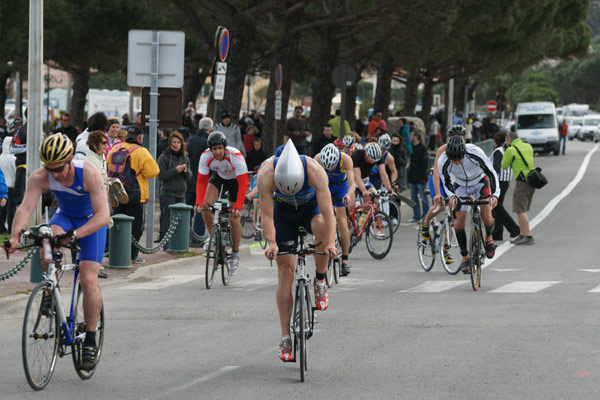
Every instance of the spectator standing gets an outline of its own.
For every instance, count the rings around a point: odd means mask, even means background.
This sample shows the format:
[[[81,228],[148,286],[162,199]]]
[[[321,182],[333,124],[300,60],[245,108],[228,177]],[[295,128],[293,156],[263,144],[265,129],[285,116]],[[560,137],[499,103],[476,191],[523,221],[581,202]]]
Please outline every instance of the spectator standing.
[[[399,128],[398,133],[404,140],[404,144],[408,153],[409,157],[412,153],[412,145],[410,135],[410,128],[409,126],[406,118],[400,118],[399,123]]]
[[[436,146],[436,141],[440,132],[440,124],[435,115],[431,115],[430,120],[431,120],[429,132],[428,147],[431,151],[435,150]]]
[[[481,141],[482,139],[482,135],[483,125],[481,121],[476,117],[474,117],[472,127],[473,125],[472,133],[472,137],[473,143],[477,143]]]
[[[88,125],[87,129],[77,136],[76,143],[76,151],[73,158],[75,160],[85,160],[87,154],[89,149],[87,145],[87,140],[90,132],[98,130],[105,131],[107,127],[108,121],[106,115],[102,112],[98,112],[91,115],[88,119],[87,123]]]
[[[66,135],[73,143],[75,145],[78,134],[77,130],[71,123],[71,115],[67,112],[61,113],[60,125],[52,133],[61,133]]]
[[[338,109],[335,112],[335,117],[329,120],[328,124],[332,126],[332,133],[336,138],[340,138],[341,126],[341,111],[342,110]],[[346,135],[348,135],[351,131],[349,123],[347,120],[344,120],[345,134]]]
[[[421,142],[421,136],[417,134],[413,130],[410,135],[413,151],[410,159],[411,161],[407,177],[411,192],[411,198],[415,205],[413,208],[413,217],[410,222],[419,222],[425,215],[429,209],[429,204],[428,197],[424,194],[428,181],[429,159],[427,148]]]
[[[211,118],[206,117],[201,119],[198,124],[198,132],[194,135],[190,136],[186,142],[187,149],[190,162],[190,170],[192,174],[192,178],[187,181],[187,190],[185,196],[185,203],[194,207],[196,199],[196,187],[200,155],[208,148],[207,140],[208,136],[213,130],[213,122]],[[205,236],[205,226],[201,214],[192,215],[192,228],[195,233],[200,236]],[[190,238],[191,245],[196,246],[201,244]]]
[[[9,135],[9,131],[7,127],[7,120],[3,117],[0,116],[0,138],[3,142],[5,140],[3,139]]]
[[[16,170],[15,175],[14,190],[13,194],[14,194],[15,205],[17,206],[21,204],[26,188],[26,157],[27,145],[27,124],[17,125],[21,123],[21,118],[15,118],[13,123],[18,126],[12,134],[12,137],[9,150],[11,154],[15,155],[15,162]],[[25,117],[27,117],[27,108],[25,111]]]
[[[158,164],[160,171],[158,177],[161,182],[160,193],[161,219],[162,222],[160,236],[164,237],[170,225],[170,211],[169,206],[178,203],[184,203],[187,190],[187,184],[192,177],[192,171],[190,165],[190,160],[187,154],[186,144],[181,133],[177,131],[172,131],[168,138],[168,147],[163,152],[158,159]]]
[[[531,145],[520,140],[516,132],[510,132],[506,140],[508,146],[502,159],[501,166],[502,169],[512,168],[516,180],[516,184],[513,196],[513,212],[517,213],[520,235],[510,242],[518,245],[528,245],[534,243],[534,239],[531,234],[527,211],[529,211],[535,189],[527,181],[527,175],[534,167],[533,149]]]
[[[87,144],[90,150],[86,156],[86,161],[90,161],[99,171],[105,186],[105,192],[108,193],[108,185],[107,166],[105,156],[105,151],[108,146],[108,141],[104,132],[102,131],[94,131],[89,134],[87,141]]]
[[[214,130],[223,132],[230,146],[234,147],[244,154],[245,158],[246,154],[239,127],[231,122],[231,115],[226,111],[221,114],[221,122],[215,125]]]
[[[144,224],[144,206],[149,196],[148,179],[156,177],[159,172],[159,167],[146,148],[141,146],[143,138],[143,131],[141,127],[137,125],[131,125],[127,131],[126,142],[115,145],[109,154],[107,161],[109,170],[111,165],[111,154],[122,147],[127,149],[136,146],[131,152],[129,158],[130,168],[135,171],[140,188],[140,192],[139,199],[131,196],[126,204],[121,204],[114,209],[115,213],[120,213],[134,217],[132,224],[132,235],[138,242],[143,232]],[[132,243],[131,250],[131,258],[134,263],[144,263],[145,261],[139,255],[139,250]]]
[[[168,148],[169,140],[169,135],[171,134],[171,130],[169,129],[159,129],[158,131],[159,135],[158,140],[156,152],[156,159],[158,160],[163,151],[164,151]]]
[[[113,146],[122,141],[118,136],[121,129],[121,125],[117,119],[109,119],[107,125],[107,132],[106,136],[107,140],[107,145],[106,149],[105,156],[109,153]]]
[[[252,125],[248,125],[246,129],[246,134],[243,139],[244,143],[244,148],[247,154],[253,150],[253,143],[255,138],[257,138],[256,134],[258,134],[258,128]]]
[[[559,140],[558,149],[560,152],[561,146],[561,142],[562,144],[562,155],[566,155],[566,144],[568,133],[568,124],[567,124],[565,119],[563,119],[561,124],[559,126]]]
[[[368,125],[367,132],[368,130],[368,135],[367,142],[374,136],[375,132],[379,126],[379,121],[381,120],[383,115],[382,112],[379,111],[374,113],[372,119]]]
[[[500,194],[498,200],[498,204],[493,210],[495,223],[492,233],[494,241],[503,240],[503,231],[505,227],[510,235],[511,239],[515,240],[518,236],[520,232],[519,227],[508,212],[503,206],[503,201],[510,184],[512,177],[512,170],[510,167],[506,169],[502,169],[501,164],[505,151],[506,131],[500,131],[495,135],[494,140],[495,149],[490,157],[493,166],[499,178]]]
[[[334,142],[336,138],[332,135],[332,128],[330,124],[326,124],[323,129],[323,135],[316,139],[313,149],[313,158],[317,154],[321,152],[322,148],[328,144]]]
[[[255,138],[253,142],[253,147],[252,151],[248,152],[248,156],[246,158],[246,162],[249,173],[259,168],[262,163],[267,159],[267,156],[262,149],[262,142],[260,138]]]
[[[122,125],[124,126],[128,126],[132,124],[128,114],[126,113],[127,114],[123,114],[122,119]]]
[[[405,147],[402,142],[402,139],[400,135],[395,133],[391,135],[392,147],[391,145],[390,152],[392,153],[398,174],[397,182],[392,182],[392,184],[396,184],[400,189],[400,191],[403,191],[405,187],[405,183],[403,179],[404,175],[404,171],[408,164],[408,155]]]
[[[4,174],[7,187],[7,206],[0,208],[0,234],[3,234],[11,232],[12,222],[16,209],[16,203],[14,197],[14,189],[16,168],[15,163],[15,156],[9,152],[10,143],[12,138],[8,136],[3,139],[2,146],[2,154],[0,154],[0,168]]]
[[[294,116],[286,121],[286,135],[291,139],[299,154],[308,156],[306,147],[307,145],[307,138],[310,134],[308,121],[302,116],[303,108],[297,105],[294,109]]]

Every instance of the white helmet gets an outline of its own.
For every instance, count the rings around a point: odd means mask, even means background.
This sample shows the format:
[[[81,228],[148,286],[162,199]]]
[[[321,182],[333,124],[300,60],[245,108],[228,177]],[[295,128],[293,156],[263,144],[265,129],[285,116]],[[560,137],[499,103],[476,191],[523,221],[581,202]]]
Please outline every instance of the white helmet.
[[[299,155],[291,139],[289,139],[284,149],[279,158],[274,171],[274,178],[277,189],[282,193],[290,195],[294,195],[300,191],[304,184],[304,168]]]
[[[359,150],[363,149],[363,148],[362,144],[358,143],[357,143],[355,147],[355,150]]]
[[[355,138],[353,135],[349,134],[349,135],[344,136],[342,140],[343,140],[344,145],[349,148],[355,143]]]
[[[390,134],[385,134],[381,136],[380,137],[378,141],[379,147],[380,145],[382,149],[389,150],[391,147],[391,139],[389,135]]]
[[[381,148],[378,143],[372,142],[368,143],[365,147],[365,151],[370,160],[374,162],[378,162],[381,158],[382,157],[382,153]]]
[[[330,143],[323,148],[320,153],[320,164],[327,170],[331,169],[337,166],[340,156],[338,148],[332,143]]]

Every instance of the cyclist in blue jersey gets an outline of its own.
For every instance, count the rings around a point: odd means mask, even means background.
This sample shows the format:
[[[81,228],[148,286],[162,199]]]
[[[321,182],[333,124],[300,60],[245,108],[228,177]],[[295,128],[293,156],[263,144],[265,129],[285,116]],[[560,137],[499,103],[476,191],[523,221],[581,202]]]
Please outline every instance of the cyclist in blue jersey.
[[[329,188],[336,210],[336,215],[337,225],[340,235],[340,239],[342,251],[342,263],[341,274],[346,277],[350,272],[350,266],[348,263],[348,258],[350,247],[350,235],[345,207],[347,205],[350,210],[354,208],[355,200],[355,192],[354,169],[351,157],[332,144],[327,144],[315,158],[324,168],[328,177],[329,184]]]
[[[107,196],[104,183],[99,171],[92,163],[82,160],[73,161],[74,146],[69,138],[62,134],[54,134],[44,140],[39,153],[44,166],[33,172],[28,181],[24,198],[16,213],[13,222],[9,253],[16,251],[22,231],[27,228],[27,224],[43,192],[50,190],[55,196],[59,207],[51,219],[50,224],[54,236],[70,232],[74,238],[79,240],[81,251],[79,255],[80,261],[80,281],[83,291],[83,305],[86,328],[81,369],[92,370],[97,362],[97,351],[95,339],[97,323],[102,305],[102,297],[98,284],[98,274],[103,256],[106,237],[106,227],[110,218]]]
[[[265,254],[268,259],[275,259],[278,267],[278,283],[276,296],[281,328],[281,340],[279,348],[279,356],[282,361],[293,361],[293,352],[290,331],[290,320],[293,310],[292,286],[294,275],[294,256],[288,252],[296,248],[298,240],[298,227],[302,226],[315,236],[314,242],[321,244],[315,249],[337,257],[338,252],[335,246],[335,219],[332,208],[327,176],[322,167],[310,157],[299,155],[290,139],[279,157],[273,157],[263,162],[258,175],[258,186],[264,236],[268,243]],[[316,276],[314,285],[316,306],[318,310],[325,310],[328,306],[328,297],[325,282],[328,256],[315,254]]]

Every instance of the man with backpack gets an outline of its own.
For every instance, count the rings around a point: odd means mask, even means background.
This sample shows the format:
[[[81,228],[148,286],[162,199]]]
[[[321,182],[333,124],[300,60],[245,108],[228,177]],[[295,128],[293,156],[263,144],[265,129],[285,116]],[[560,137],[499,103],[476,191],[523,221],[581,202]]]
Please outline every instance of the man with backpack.
[[[128,203],[120,203],[118,207],[114,208],[114,212],[134,217],[132,224],[132,235],[139,242],[144,226],[144,205],[149,197],[148,178],[153,178],[157,176],[160,168],[147,149],[141,146],[143,138],[143,129],[136,125],[130,125],[127,130],[126,142],[115,145],[107,156],[108,172],[109,177],[119,178],[123,185],[128,196]],[[133,263],[142,263],[146,262],[139,256],[139,251],[132,243],[131,250],[131,258]]]

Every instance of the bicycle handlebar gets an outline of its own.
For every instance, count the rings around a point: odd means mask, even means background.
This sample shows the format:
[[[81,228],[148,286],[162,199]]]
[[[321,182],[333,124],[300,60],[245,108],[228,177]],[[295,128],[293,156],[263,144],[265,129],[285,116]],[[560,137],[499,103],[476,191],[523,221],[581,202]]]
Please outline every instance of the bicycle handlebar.
[[[58,248],[60,247],[69,249],[78,252],[80,251],[79,243],[78,239],[73,236],[75,230],[71,229],[65,233],[52,237],[51,229],[46,225],[41,226],[38,234],[31,231],[22,230],[22,236],[26,238],[30,238],[34,241],[30,244],[16,248],[22,250],[34,247],[41,247],[44,239],[49,239],[52,248]],[[11,246],[9,238],[6,238],[3,243],[3,247],[6,253],[8,260],[9,258],[9,252],[8,250]],[[68,243],[64,244],[61,242],[66,239],[70,239]]]

